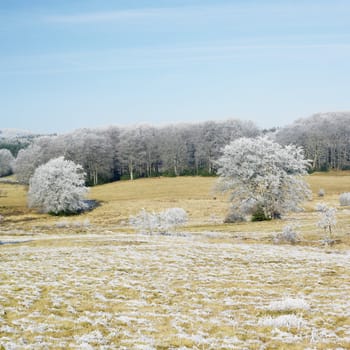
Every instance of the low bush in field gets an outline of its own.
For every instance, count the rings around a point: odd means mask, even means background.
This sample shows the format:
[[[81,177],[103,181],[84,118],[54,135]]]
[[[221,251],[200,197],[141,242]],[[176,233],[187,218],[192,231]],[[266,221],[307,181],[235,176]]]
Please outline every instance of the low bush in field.
[[[156,233],[167,234],[173,229],[179,226],[184,225],[187,221],[187,214],[185,210],[181,208],[172,208],[164,210],[158,213],[152,212],[148,212],[144,209],[135,216],[131,216],[129,221],[130,225],[140,232],[150,234]]]
[[[224,223],[230,223],[241,222],[245,221],[245,219],[243,215],[239,213],[234,211],[230,211],[227,215],[224,220]]]
[[[347,193],[342,193],[339,197],[339,201],[341,206],[349,206],[350,204],[350,192],[345,192]]]
[[[296,225],[290,224],[292,225],[288,225],[284,226],[282,232],[277,234],[274,238],[274,242],[277,243],[289,243],[294,244],[298,242],[300,238],[298,232],[296,232],[297,225]]]
[[[320,197],[324,197],[325,195],[325,190],[322,188],[320,188],[318,192],[318,196]]]

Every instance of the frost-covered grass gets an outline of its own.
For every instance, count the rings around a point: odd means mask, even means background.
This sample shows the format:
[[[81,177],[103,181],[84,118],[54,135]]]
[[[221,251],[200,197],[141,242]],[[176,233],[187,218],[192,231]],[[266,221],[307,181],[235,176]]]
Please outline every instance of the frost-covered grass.
[[[305,321],[300,317],[293,314],[289,315],[283,315],[275,317],[268,316],[263,318],[259,320],[259,325],[275,328],[286,328],[289,330],[293,328],[299,329],[298,330],[306,325]]]
[[[0,243],[1,260],[0,283],[0,344],[7,349],[259,349],[350,349],[350,259],[349,210],[339,207],[339,194],[349,190],[350,177],[336,174],[315,174],[308,178],[315,195],[313,201],[305,203],[306,211],[288,216],[283,220],[256,223],[220,224],[227,212],[228,204],[224,198],[210,192],[216,178],[165,178],[120,182],[91,188],[91,197],[102,203],[97,209],[83,215],[62,218],[34,213],[26,209],[25,190],[23,186],[0,183],[0,189],[7,192],[7,197],[0,197],[0,213],[3,217],[0,227]],[[130,233],[127,224],[130,215],[136,215],[142,208],[156,212],[175,207],[183,208],[189,215],[189,225],[175,236],[149,236]],[[319,219],[315,207],[319,188],[325,188],[325,195],[322,199],[328,206],[338,206],[337,222],[333,235],[343,242],[332,247],[325,247],[318,243],[325,233],[315,225]],[[302,240],[295,245],[273,245],[273,238],[286,224],[299,223]]]
[[[128,230],[127,226],[130,216],[137,215],[143,207],[149,212],[157,212],[176,207],[184,209],[188,214],[188,222],[187,229],[193,231],[221,231],[241,234],[246,233],[244,239],[251,238],[251,232],[258,233],[254,239],[266,238],[282,231],[283,227],[296,221],[300,223],[300,234],[305,240],[309,237],[315,241],[319,240],[322,233],[315,225],[318,219],[315,206],[319,199],[317,195],[319,188],[324,188],[326,193],[322,200],[330,206],[339,206],[339,194],[347,191],[350,186],[350,179],[349,172],[314,174],[306,178],[314,192],[314,201],[304,203],[305,212],[293,214],[285,220],[273,220],[268,222],[227,224],[222,224],[228,211],[229,205],[226,198],[212,191],[217,179],[210,177],[188,177],[143,179],[132,181],[122,181],[90,188],[90,198],[99,202],[100,206],[91,211],[77,217],[58,218],[50,215],[40,215],[26,209],[26,187],[18,185],[12,185],[0,182],[0,190],[7,191],[7,197],[0,197],[0,213],[4,218],[0,228],[5,231],[12,232],[21,229],[27,232],[52,234],[75,230],[78,232],[87,231],[99,232]],[[339,233],[350,242],[350,236],[346,236],[347,229],[341,227],[350,224],[349,216],[343,208],[339,207],[338,214],[339,231],[335,231],[336,236]],[[90,226],[74,227],[74,222],[83,222],[89,220]],[[61,221],[65,221],[65,225],[60,225]]]
[[[267,310],[278,312],[300,311],[302,310],[307,311],[311,308],[308,302],[303,298],[298,298],[286,297],[279,300],[272,301],[269,305],[268,304]]]
[[[215,241],[208,235],[194,234],[184,237],[135,235],[115,233],[107,235],[97,234],[53,235],[49,238],[38,237],[28,243],[1,246],[0,313],[0,344],[7,349],[117,349],[259,349],[263,348],[320,349],[346,349],[350,347],[350,251],[327,251],[322,248],[265,244],[238,244],[220,237]]]

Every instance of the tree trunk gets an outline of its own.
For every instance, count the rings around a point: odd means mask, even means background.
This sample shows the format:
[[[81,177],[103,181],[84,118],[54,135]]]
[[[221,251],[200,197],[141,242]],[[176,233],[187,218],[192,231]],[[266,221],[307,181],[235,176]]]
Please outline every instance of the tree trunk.
[[[133,164],[133,162],[131,159],[129,162],[129,168],[130,180],[134,180]]]

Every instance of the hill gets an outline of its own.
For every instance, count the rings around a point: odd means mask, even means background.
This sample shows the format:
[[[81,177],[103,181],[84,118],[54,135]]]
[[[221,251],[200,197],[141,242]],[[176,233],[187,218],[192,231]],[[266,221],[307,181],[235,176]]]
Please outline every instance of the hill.
[[[327,173],[315,173],[307,178],[313,193],[313,200],[304,204],[305,212],[292,214],[282,220],[255,223],[247,222],[236,224],[222,224],[230,205],[227,198],[213,191],[216,181],[216,177],[188,177],[139,179],[132,181],[119,181],[90,188],[89,198],[98,201],[101,205],[92,211],[78,216],[60,217],[34,213],[26,208],[26,190],[25,186],[0,183],[0,189],[7,195],[0,197],[1,214],[5,217],[2,226],[3,230],[11,229],[20,227],[24,231],[35,232],[62,233],[82,230],[79,224],[87,220],[90,224],[88,230],[97,233],[107,230],[113,232],[124,231],[131,232],[128,223],[130,215],[135,215],[143,208],[149,211],[160,211],[167,208],[180,207],[187,211],[189,218],[189,223],[186,230],[202,232],[207,231],[215,231],[238,234],[239,238],[243,235],[247,238],[270,239],[272,234],[281,231],[283,226],[292,222],[297,222],[301,225],[300,229],[308,239],[319,240],[324,236],[316,226],[318,214],[315,210],[316,204],[321,201],[338,208],[338,221],[337,230],[344,239],[349,240],[346,234],[349,221],[346,207],[339,207],[339,194],[347,192],[350,187],[350,172],[331,172]],[[57,223],[64,221],[68,223],[66,231],[57,228]],[[325,190],[325,196],[321,199],[317,195],[321,187]]]

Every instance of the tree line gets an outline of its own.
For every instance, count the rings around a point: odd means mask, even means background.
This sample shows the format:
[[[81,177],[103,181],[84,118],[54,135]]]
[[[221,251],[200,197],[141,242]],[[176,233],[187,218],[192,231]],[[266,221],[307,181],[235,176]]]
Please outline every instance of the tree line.
[[[192,175],[214,175],[216,171],[215,163],[219,156],[222,148],[233,140],[242,137],[256,137],[259,133],[259,129],[250,121],[228,120],[220,122],[213,121],[194,124],[181,124],[156,127],[143,125],[123,128],[114,126],[103,129],[80,129],[67,134],[52,136],[38,137],[27,147],[19,151],[13,166],[17,179],[22,183],[28,183],[36,168],[54,158],[62,156],[82,166],[87,175],[87,184],[91,185],[124,179],[133,179],[141,177]]]
[[[62,156],[82,166],[87,175],[87,184],[91,185],[124,179],[133,179],[143,177],[193,175],[215,175],[217,168],[216,162],[220,156],[224,146],[241,137],[255,137],[266,133],[281,145],[293,144],[303,148],[307,159],[311,160],[312,170],[350,169],[350,112],[338,112],[318,114],[296,121],[290,125],[279,129],[261,130],[253,122],[237,120],[215,121],[187,124],[177,124],[158,127],[143,125],[128,127],[113,126],[102,129],[80,129],[67,134],[11,139],[0,139],[0,149],[9,149],[15,158],[12,167],[19,181],[23,183],[28,183],[36,168],[54,158]],[[8,162],[9,156],[4,152],[3,157],[0,153],[0,167],[9,172],[4,162]]]
[[[307,118],[300,119],[289,125],[279,130],[276,135],[276,141],[284,145],[293,143],[304,148],[306,158],[311,160],[312,169],[324,171],[332,169],[339,170],[345,170],[350,169],[350,112],[335,112],[333,113],[319,113]]]

